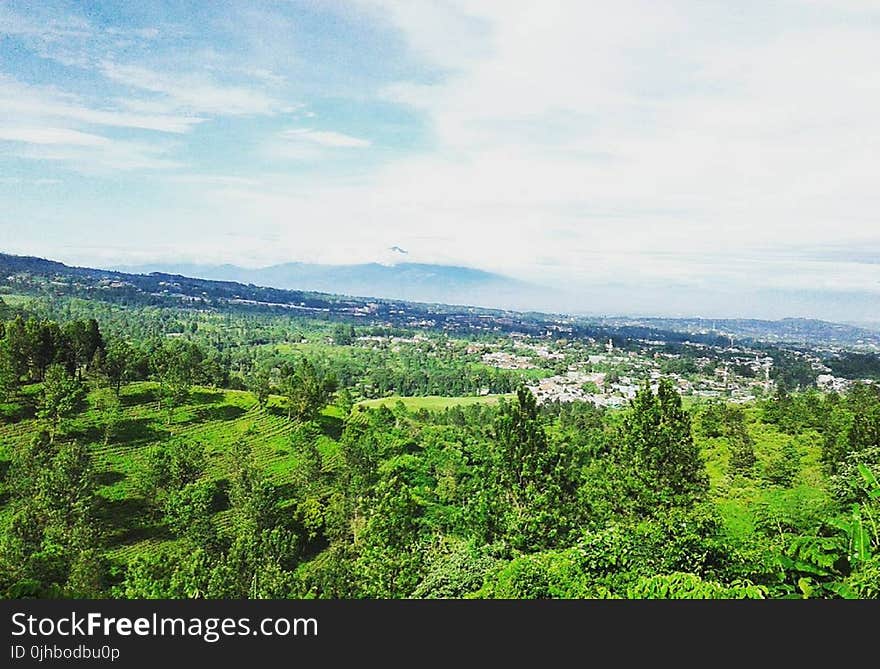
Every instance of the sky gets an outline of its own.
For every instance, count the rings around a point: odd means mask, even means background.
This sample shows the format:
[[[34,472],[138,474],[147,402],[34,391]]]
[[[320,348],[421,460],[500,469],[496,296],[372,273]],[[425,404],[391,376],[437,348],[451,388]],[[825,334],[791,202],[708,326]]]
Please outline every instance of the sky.
[[[0,250],[101,267],[157,262],[231,263],[251,267],[294,261],[336,263],[409,261],[473,266],[551,287],[559,298],[547,307],[590,313],[777,317],[804,316],[863,322],[880,320],[880,0],[618,0],[612,3],[587,0],[369,0],[60,2],[0,0]]]

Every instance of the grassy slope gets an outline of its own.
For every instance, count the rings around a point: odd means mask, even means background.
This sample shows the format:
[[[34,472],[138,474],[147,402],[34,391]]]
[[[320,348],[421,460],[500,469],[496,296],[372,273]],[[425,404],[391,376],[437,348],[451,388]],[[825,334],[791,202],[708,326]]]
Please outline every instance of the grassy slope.
[[[14,307],[20,307],[30,302],[33,298],[27,295],[9,294],[4,294],[0,293],[0,297],[7,306]]]
[[[199,442],[205,446],[209,477],[221,482],[228,478],[231,466],[229,455],[230,447],[238,439],[245,439],[252,449],[256,463],[267,472],[271,480],[282,491],[297,463],[290,451],[290,436],[292,429],[278,398],[271,398],[267,409],[260,409],[250,392],[194,388],[188,403],[170,412],[157,407],[154,383],[136,383],[122,390],[122,417],[108,444],[104,443],[103,418],[108,390],[92,392],[88,398],[88,410],[67,425],[71,435],[90,446],[101,486],[102,512],[111,529],[111,543],[118,544],[115,555],[128,557],[165,540],[161,532],[144,520],[145,501],[138,490],[137,475],[151,447],[172,441]],[[11,450],[18,443],[31,439],[38,426],[31,417],[17,422],[0,425],[0,462],[8,461]],[[326,434],[338,433],[341,423],[338,411],[331,407],[322,416]],[[217,518],[223,524],[222,511]]]
[[[260,409],[250,392],[194,388],[189,402],[170,413],[157,408],[154,383],[136,383],[122,390],[122,418],[108,444],[104,445],[103,411],[108,391],[95,391],[88,396],[89,408],[68,426],[74,437],[91,446],[99,476],[104,515],[112,532],[110,539],[115,557],[126,560],[169,539],[145,518],[145,504],[137,485],[137,475],[151,446],[172,441],[201,442],[207,451],[209,476],[222,483],[230,473],[229,447],[238,439],[246,439],[253,449],[254,457],[283,495],[297,462],[289,447],[292,428],[279,397],[271,397],[267,409]],[[793,438],[760,421],[759,409],[750,407],[746,410],[758,460],[754,478],[730,481],[727,475],[728,446],[725,439],[696,438],[706,461],[714,500],[723,517],[728,534],[734,539],[747,540],[759,522],[766,522],[768,517],[800,517],[818,514],[829,499],[819,464],[821,441],[817,433],[808,432]],[[790,439],[796,443],[801,457],[801,471],[791,488],[772,487],[762,480],[762,471]],[[358,407],[393,406],[400,401],[410,410],[436,410],[479,403],[496,403],[501,395],[474,397],[391,397],[361,402]],[[14,444],[30,439],[38,426],[34,418],[15,416],[7,404],[5,414],[15,422],[0,423],[0,466],[6,466]],[[336,407],[328,407],[321,418],[325,433],[319,448],[324,452],[335,449],[343,418]],[[220,512],[216,518],[222,526],[226,515]],[[0,506],[0,524],[8,509]],[[36,392],[36,385],[25,392]]]

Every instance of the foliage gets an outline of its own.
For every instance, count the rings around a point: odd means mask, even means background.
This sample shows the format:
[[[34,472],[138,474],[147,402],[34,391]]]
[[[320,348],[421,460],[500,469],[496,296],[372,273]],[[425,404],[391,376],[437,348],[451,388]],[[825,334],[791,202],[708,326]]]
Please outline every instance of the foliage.
[[[841,395],[808,390],[782,392],[739,406],[722,401],[685,405],[669,379],[644,385],[624,409],[605,409],[580,402],[539,404],[520,381],[566,370],[571,358],[549,360],[538,370],[500,370],[483,365],[480,335],[465,341],[435,330],[415,331],[357,320],[357,332],[346,323],[274,314],[102,304],[85,300],[50,303],[43,312],[14,314],[0,327],[0,375],[5,399],[0,419],[0,591],[6,597],[161,597],[614,598],[877,597],[880,586],[878,511],[880,391],[864,383]],[[545,341],[549,351],[588,351],[574,335]],[[697,358],[660,358],[656,369],[693,371]],[[794,353],[781,375],[806,374]],[[511,340],[507,350],[519,356],[523,340]],[[604,379],[623,378],[630,372],[611,369]]]
[[[72,377],[62,365],[52,364],[45,373],[41,400],[38,407],[37,415],[47,423],[51,440],[55,439],[56,433],[64,420],[71,417],[81,410],[86,393],[86,390],[79,381]]]
[[[620,486],[620,492],[631,504],[632,512],[643,515],[651,514],[660,506],[688,505],[708,490],[708,480],[702,458],[692,438],[690,417],[682,408],[681,399],[668,381],[662,380],[656,394],[647,385],[638,392],[616,436],[616,442],[612,447],[612,475]]]
[[[767,588],[746,582],[739,582],[726,586],[717,582],[702,580],[699,576],[689,573],[676,572],[668,575],[658,575],[642,578],[627,590],[627,597],[633,599],[764,599],[767,593]]]
[[[300,421],[312,420],[329,401],[336,387],[336,382],[333,378],[322,375],[312,362],[308,360],[304,360],[292,370],[288,369],[283,382],[283,386],[288,408],[288,418]]]

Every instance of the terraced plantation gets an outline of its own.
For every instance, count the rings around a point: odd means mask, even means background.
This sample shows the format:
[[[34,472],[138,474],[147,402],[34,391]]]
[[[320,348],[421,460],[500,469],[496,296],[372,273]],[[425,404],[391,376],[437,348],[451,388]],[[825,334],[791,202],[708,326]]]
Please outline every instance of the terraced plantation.
[[[194,387],[186,403],[170,410],[161,407],[157,382],[139,382],[123,388],[120,394],[119,411],[110,435],[106,434],[107,413],[112,402],[112,390],[103,389],[90,392],[87,397],[87,408],[66,426],[68,437],[87,444],[98,480],[101,514],[110,527],[109,543],[113,546],[110,556],[126,561],[172,541],[159,523],[150,522],[138,484],[138,477],[143,470],[150,449],[174,442],[203,445],[208,459],[205,475],[223,485],[227,484],[231,466],[231,445],[244,439],[252,450],[254,464],[280,492],[292,481],[291,474],[297,463],[290,447],[293,424],[287,417],[281,398],[273,395],[262,409],[251,392]],[[35,417],[0,425],[0,463],[7,467],[13,450],[33,439],[44,426]],[[326,433],[319,446],[326,455],[337,446],[330,435],[339,434],[342,422],[336,407],[327,407],[319,418]],[[216,511],[215,522],[222,529],[228,515],[221,509]],[[10,506],[4,505],[0,513],[7,514]]]

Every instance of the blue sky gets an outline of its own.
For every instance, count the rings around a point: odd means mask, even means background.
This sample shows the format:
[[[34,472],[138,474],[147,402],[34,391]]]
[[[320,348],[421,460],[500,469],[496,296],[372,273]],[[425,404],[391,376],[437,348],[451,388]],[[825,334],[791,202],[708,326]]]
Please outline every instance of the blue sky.
[[[805,315],[864,321],[880,319],[880,188],[880,3],[875,0],[778,0],[771,2],[704,0],[577,2],[498,0],[321,0],[274,2],[18,2],[0,1],[0,250],[108,267],[154,261],[229,262],[253,267],[292,260],[335,263],[389,261],[391,245],[407,248],[409,260],[460,264],[490,269],[560,288],[558,306],[589,312],[778,316]]]

